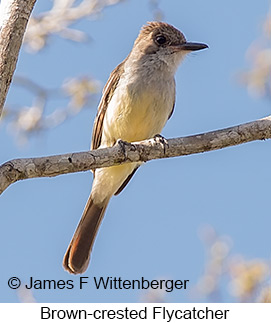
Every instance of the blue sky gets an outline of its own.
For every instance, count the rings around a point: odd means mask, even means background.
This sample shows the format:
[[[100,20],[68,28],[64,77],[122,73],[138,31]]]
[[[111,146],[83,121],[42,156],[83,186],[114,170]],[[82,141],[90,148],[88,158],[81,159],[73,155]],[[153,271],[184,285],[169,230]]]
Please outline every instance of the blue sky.
[[[270,261],[270,177],[271,147],[269,141],[251,143],[218,151],[191,156],[150,162],[143,166],[122,193],[111,201],[96,241],[90,265],[84,276],[114,276],[130,279],[145,278],[150,280],[164,277],[174,279],[189,279],[191,283],[189,290],[167,294],[167,300],[173,302],[194,301],[190,293],[204,270],[204,249],[198,235],[201,225],[210,224],[220,234],[230,236],[234,242],[232,252],[243,255],[247,259],[263,258]],[[228,1],[223,3],[213,0],[202,1],[198,0],[160,0],[160,7],[164,14],[164,21],[169,22],[184,32],[188,40],[207,43],[210,49],[189,56],[176,74],[177,96],[175,112],[162,133],[167,138],[194,134],[226,127],[254,120],[270,114],[270,100],[252,98],[237,81],[238,72],[249,67],[245,54],[249,46],[262,33],[262,24],[268,10],[269,1]],[[19,302],[17,292],[8,288],[7,280],[14,275],[26,283],[31,276],[37,279],[73,280],[77,285],[79,277],[70,275],[62,269],[62,259],[80,217],[90,191],[92,179],[90,172],[86,172],[50,178],[27,180],[12,185],[2,195],[0,201],[1,224],[0,229],[1,263],[0,296],[1,302]],[[75,26],[90,34],[92,41],[85,44],[71,42],[55,36],[51,38],[48,47],[35,56],[22,50],[15,73],[27,76],[43,86],[53,88],[62,83],[65,78],[83,75],[90,75],[104,83],[115,66],[124,59],[129,52],[141,26],[154,17],[146,0],[128,0],[118,5],[107,8],[97,20],[85,20]],[[96,104],[58,127],[31,139],[27,147],[21,148],[7,132],[5,122],[0,127],[1,144],[0,164],[12,158],[52,155],[89,149],[92,125],[96,112]],[[138,302],[143,294],[138,291],[108,291],[96,290],[92,284],[91,288],[64,290],[36,290],[32,292],[37,302]],[[8,97],[8,102],[29,102],[29,94],[13,86]],[[50,7],[50,1],[39,1],[35,9],[36,14]],[[54,102],[50,102],[49,109],[54,109]],[[224,300],[231,300],[228,295]]]

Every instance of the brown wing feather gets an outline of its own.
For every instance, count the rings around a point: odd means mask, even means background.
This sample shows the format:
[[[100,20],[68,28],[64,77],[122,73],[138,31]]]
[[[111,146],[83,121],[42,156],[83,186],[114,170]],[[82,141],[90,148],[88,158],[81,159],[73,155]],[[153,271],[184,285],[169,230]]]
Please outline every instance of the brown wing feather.
[[[175,101],[174,101],[172,109],[168,117],[168,121],[170,119],[174,111],[175,103]]]
[[[170,119],[174,111],[175,106],[176,92],[176,83],[174,78],[174,99],[172,109],[168,117],[168,121]]]
[[[121,75],[123,71],[123,66],[125,61],[124,61],[118,65],[112,72],[103,90],[103,94],[99,105],[96,117],[94,123],[92,135],[91,149],[96,149],[100,146],[103,126],[104,117],[109,103],[116,88],[118,84]]]
[[[98,109],[96,117],[94,122],[92,136],[91,149],[96,149],[100,146],[101,142],[103,123],[105,115],[108,105],[119,82],[120,76],[123,72],[124,64],[127,58],[123,62],[118,65],[112,72],[103,90],[102,97]],[[131,179],[138,168],[138,166],[126,179],[114,195],[118,195],[126,186]],[[94,176],[96,171],[93,171]]]
[[[135,168],[132,172],[124,181],[114,195],[117,195],[121,193],[122,191],[127,185],[135,173],[139,167],[139,166]]]

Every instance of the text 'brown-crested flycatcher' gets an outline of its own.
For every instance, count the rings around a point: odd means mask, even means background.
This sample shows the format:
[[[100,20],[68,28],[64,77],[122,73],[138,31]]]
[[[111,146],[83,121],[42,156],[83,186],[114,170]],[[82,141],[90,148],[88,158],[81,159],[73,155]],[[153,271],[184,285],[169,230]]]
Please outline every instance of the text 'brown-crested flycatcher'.
[[[114,69],[105,85],[94,124],[92,138],[91,149],[95,149],[113,146],[118,139],[129,142],[133,142],[151,138],[160,133],[173,112],[175,100],[175,81],[174,76],[178,66],[188,52],[208,48],[207,44],[187,42],[183,34],[171,25],[161,22],[151,22],[142,28],[128,57]],[[141,163],[136,162],[127,164],[97,169],[93,172],[94,176],[92,190],[77,228],[64,257],[63,264],[64,268],[71,273],[76,274],[82,273],[87,269],[93,244],[107,206],[111,197],[120,193],[127,184]]]

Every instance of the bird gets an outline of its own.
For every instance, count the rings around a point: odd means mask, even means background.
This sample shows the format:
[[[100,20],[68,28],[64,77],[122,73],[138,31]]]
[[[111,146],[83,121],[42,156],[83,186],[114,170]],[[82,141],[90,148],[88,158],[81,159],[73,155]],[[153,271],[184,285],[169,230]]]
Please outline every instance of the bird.
[[[114,146],[118,140],[129,142],[145,140],[160,134],[167,121],[172,115],[174,109],[176,92],[175,87],[175,74],[178,67],[188,53],[208,48],[206,44],[187,41],[183,33],[173,26],[165,22],[154,21],[146,24],[141,29],[128,56],[112,71],[107,82],[104,87],[93,127],[91,146],[91,150]],[[108,203],[113,195],[118,195],[125,187],[131,179],[142,162],[132,162],[132,163],[96,169],[93,173],[92,189],[81,218],[63,259],[63,268],[72,274],[82,274],[88,267],[91,253],[95,239],[105,213]]]

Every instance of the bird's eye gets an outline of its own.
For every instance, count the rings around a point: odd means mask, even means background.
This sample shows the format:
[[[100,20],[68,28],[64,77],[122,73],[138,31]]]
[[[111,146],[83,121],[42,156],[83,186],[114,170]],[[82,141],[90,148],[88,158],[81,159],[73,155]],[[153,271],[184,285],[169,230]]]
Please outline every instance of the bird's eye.
[[[162,45],[166,43],[167,41],[166,37],[162,35],[158,35],[156,38],[156,41],[158,45]]]

